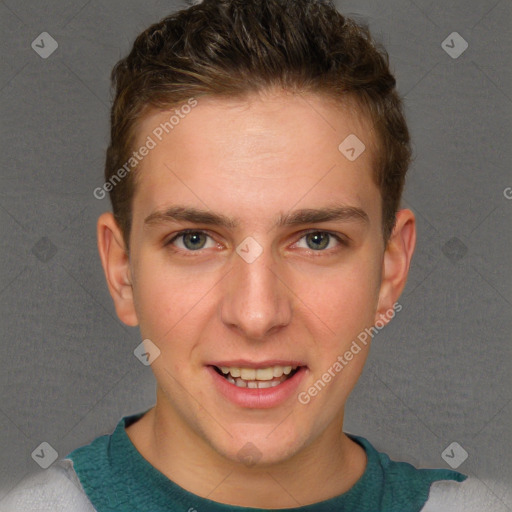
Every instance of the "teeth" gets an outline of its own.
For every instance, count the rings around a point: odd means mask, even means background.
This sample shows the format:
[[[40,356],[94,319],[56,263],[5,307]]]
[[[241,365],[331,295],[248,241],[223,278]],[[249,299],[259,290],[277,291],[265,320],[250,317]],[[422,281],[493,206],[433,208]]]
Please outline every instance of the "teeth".
[[[263,382],[258,382],[258,388],[262,389],[263,388],[271,388],[273,383],[268,381],[261,381]]]
[[[256,371],[255,369],[243,368],[241,370],[241,378],[245,380],[254,380],[256,376]]]
[[[246,381],[240,378],[235,379],[231,379],[228,376],[228,381],[235,385],[239,387],[255,389],[258,388],[260,389],[274,387],[281,383],[281,381],[256,381],[254,380],[246,382]]]
[[[235,382],[236,386],[241,387],[247,387],[247,382],[241,379],[237,378]]]
[[[274,387],[285,381],[290,373],[298,367],[296,366],[283,366],[277,365],[269,367],[257,369],[253,368],[227,367],[220,367],[221,372],[225,375],[228,382],[239,387],[254,389],[261,389]]]
[[[275,366],[273,370],[273,377],[281,377],[283,374],[283,367],[281,366]]]
[[[288,375],[298,366],[283,366],[277,365],[272,367],[253,369],[255,368],[225,367],[220,367],[221,372],[229,378],[236,379],[242,379],[245,381],[272,381],[272,379],[281,377],[284,375]]]
[[[274,368],[270,367],[269,368],[259,369],[256,370],[256,373],[255,378],[258,380],[263,381],[267,381],[272,380],[274,376],[273,373],[273,369]]]

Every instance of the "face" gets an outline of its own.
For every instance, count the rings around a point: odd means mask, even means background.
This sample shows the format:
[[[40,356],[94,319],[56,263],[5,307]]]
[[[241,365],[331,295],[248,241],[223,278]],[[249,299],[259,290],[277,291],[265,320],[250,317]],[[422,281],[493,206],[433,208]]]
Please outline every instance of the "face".
[[[145,118],[139,128],[139,146],[151,137],[156,144],[138,166],[130,246],[129,275],[132,292],[134,322],[139,324],[143,338],[154,342],[161,354],[151,365],[158,383],[158,408],[183,428],[202,439],[220,455],[236,461],[244,450],[255,451],[261,462],[274,463],[288,459],[316,441],[330,426],[341,427],[344,405],[363,368],[369,346],[359,342],[350,359],[344,356],[358,336],[392,305],[389,293],[384,298],[383,283],[384,243],[382,237],[381,196],[371,177],[373,139],[368,125],[354,109],[336,109],[320,96],[276,93],[233,100],[205,97],[167,133],[154,130],[170,119],[170,112],[155,112]],[[367,147],[354,161],[338,148],[344,139],[354,133]]]

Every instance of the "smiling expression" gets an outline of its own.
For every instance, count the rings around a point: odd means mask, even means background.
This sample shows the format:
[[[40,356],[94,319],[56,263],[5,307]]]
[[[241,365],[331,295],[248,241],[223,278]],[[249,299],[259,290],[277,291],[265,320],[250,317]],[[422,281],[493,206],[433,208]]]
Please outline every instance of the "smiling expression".
[[[257,446],[263,461],[270,463],[291,457],[319,437],[330,426],[342,424],[344,405],[362,370],[369,349],[366,345],[309,405],[300,404],[296,395],[313,385],[349,346],[393,301],[383,294],[381,285],[385,246],[382,236],[381,196],[372,178],[372,134],[368,123],[351,108],[334,108],[331,102],[317,95],[294,95],[283,92],[237,99],[199,98],[198,105],[150,151],[138,168],[130,240],[129,278],[133,292],[133,314],[119,314],[126,323],[139,324],[142,336],[151,340],[162,352],[152,365],[158,384],[158,405],[179,427],[193,433],[220,454],[233,460],[248,441]],[[169,118],[169,112],[153,112],[144,118],[137,131],[142,144],[157,126]],[[365,143],[366,150],[352,162],[337,147],[352,133]]]

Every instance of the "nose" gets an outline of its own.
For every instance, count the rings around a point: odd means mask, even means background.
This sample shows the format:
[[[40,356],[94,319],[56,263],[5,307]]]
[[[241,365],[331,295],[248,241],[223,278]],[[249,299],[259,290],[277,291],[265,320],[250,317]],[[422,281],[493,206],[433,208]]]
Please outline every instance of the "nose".
[[[224,324],[230,328],[238,331],[240,335],[249,340],[262,340],[290,323],[292,314],[291,291],[287,288],[269,249],[265,248],[261,254],[252,262],[248,262],[237,254],[233,254],[233,267],[223,281],[224,290],[221,305],[221,318]]]

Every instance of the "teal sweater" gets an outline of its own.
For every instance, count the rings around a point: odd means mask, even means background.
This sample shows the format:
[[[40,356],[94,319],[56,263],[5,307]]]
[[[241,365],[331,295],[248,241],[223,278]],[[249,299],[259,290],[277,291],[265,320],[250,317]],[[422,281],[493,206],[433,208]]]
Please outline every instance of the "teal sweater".
[[[253,511],[258,509],[223,504],[200,497],[185,490],[170,480],[144,459],[134,446],[125,431],[125,427],[140,418],[144,413],[124,417],[118,424],[113,434],[99,437],[90,444],[74,450],[66,457],[73,461],[74,469],[87,496],[98,512],[162,512],[166,511],[201,512]],[[350,490],[336,497],[310,505],[295,508],[273,509],[294,512],[419,512],[427,501],[431,484],[440,480],[464,481],[467,477],[460,473],[446,469],[417,469],[408,463],[392,461],[386,454],[378,452],[365,438],[348,434],[350,438],[362,446],[367,454],[367,466],[362,476]]]

